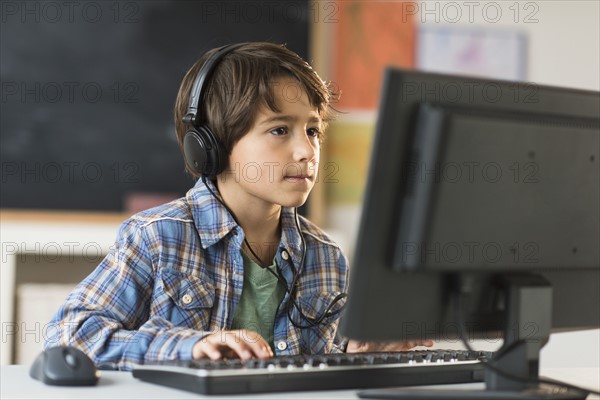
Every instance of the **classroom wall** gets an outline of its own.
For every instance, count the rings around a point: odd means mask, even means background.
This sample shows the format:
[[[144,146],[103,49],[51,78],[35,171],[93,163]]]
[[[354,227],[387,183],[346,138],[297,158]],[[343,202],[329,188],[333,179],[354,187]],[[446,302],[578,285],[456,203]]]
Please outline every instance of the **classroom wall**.
[[[440,14],[440,24],[452,25],[460,27],[477,26],[490,29],[514,29],[527,33],[529,41],[527,79],[531,82],[593,90],[600,90],[600,5],[598,1],[563,1],[546,0],[532,2],[520,1],[515,9],[515,1],[487,2],[474,2],[482,6],[473,9],[473,22],[468,21],[468,8],[461,7],[463,17],[455,24],[449,23],[454,17],[448,4],[458,2],[438,1],[421,2],[421,7],[428,7],[424,3],[435,9],[434,3],[439,4]],[[418,17],[419,23],[435,24],[434,15],[422,12]],[[484,11],[485,4],[499,3],[502,15],[496,23],[488,22],[495,20],[495,7],[489,7]]]
[[[523,25],[530,35],[530,51],[529,55],[530,65],[529,71],[530,79],[535,82],[574,87],[600,91],[600,2],[594,1],[544,1],[541,7],[540,23],[533,25]]]

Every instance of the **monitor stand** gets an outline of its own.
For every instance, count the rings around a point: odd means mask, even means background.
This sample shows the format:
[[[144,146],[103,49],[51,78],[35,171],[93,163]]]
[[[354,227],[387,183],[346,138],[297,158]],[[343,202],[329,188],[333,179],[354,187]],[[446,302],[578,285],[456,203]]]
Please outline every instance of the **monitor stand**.
[[[395,388],[366,390],[358,393],[360,398],[377,399],[411,399],[450,400],[476,399],[551,400],[583,400],[588,396],[588,392],[564,389],[557,386],[525,381],[538,379],[539,373],[539,356],[541,348],[549,341],[552,309],[552,288],[545,279],[537,275],[512,275],[504,278],[506,285],[506,300],[505,304],[507,317],[504,329],[504,344],[490,363],[492,367],[526,379],[518,381],[508,378],[490,368],[485,369],[486,390],[475,390],[421,389]]]

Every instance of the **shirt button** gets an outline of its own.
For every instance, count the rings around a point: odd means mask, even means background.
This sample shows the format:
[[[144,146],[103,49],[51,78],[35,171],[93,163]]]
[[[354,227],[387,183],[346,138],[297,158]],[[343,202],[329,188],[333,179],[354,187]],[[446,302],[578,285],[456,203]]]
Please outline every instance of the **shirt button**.
[[[276,346],[277,346],[278,350],[284,351],[287,347],[287,343],[286,342],[282,340],[283,341],[279,341]]]
[[[182,298],[182,302],[187,305],[188,303],[189,305],[192,301],[192,296],[188,294],[185,294]]]
[[[281,253],[281,258],[282,256],[283,260],[286,260],[286,262],[289,258],[289,253],[285,250],[284,249]]]

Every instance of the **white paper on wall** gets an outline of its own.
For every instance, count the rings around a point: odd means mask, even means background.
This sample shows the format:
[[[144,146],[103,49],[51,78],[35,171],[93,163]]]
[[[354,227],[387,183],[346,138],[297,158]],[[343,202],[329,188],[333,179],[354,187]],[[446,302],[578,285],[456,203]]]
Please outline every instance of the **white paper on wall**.
[[[419,28],[417,43],[417,68],[424,71],[475,76],[499,79],[524,81],[527,77],[527,36],[523,32],[508,30],[490,30],[479,27],[468,28],[449,26],[430,26],[424,25]]]

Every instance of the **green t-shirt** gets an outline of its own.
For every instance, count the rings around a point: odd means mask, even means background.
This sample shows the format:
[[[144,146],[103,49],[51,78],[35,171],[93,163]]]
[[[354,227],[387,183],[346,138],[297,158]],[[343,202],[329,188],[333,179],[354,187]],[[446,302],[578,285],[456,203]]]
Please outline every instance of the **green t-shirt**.
[[[259,333],[269,344],[274,352],[274,321],[277,310],[285,294],[285,290],[274,275],[265,268],[261,267],[253,261],[242,251],[244,266],[244,281],[243,288],[240,300],[235,310],[231,329],[247,329]],[[275,261],[272,266],[266,267],[277,274]]]

